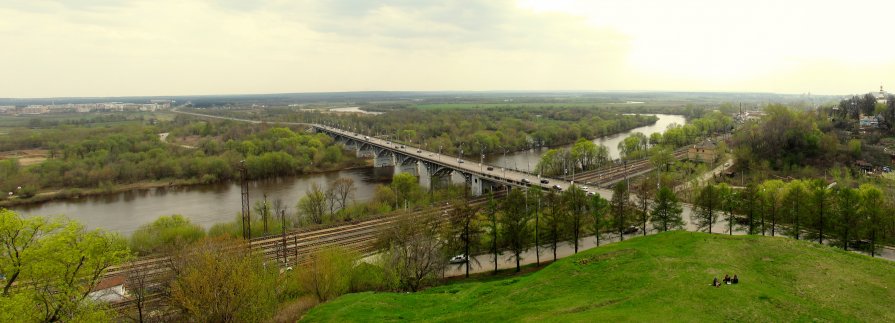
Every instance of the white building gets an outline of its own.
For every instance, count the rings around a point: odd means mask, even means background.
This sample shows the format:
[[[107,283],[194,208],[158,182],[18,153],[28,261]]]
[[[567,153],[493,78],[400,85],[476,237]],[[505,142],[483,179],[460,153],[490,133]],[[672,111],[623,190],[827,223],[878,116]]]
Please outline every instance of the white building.
[[[105,279],[99,282],[88,295],[92,300],[107,302],[118,302],[126,300],[129,297],[127,291],[124,286],[125,282],[125,276],[117,276]]]
[[[887,97],[888,97],[887,93],[883,90],[883,86],[881,84],[880,89],[880,91],[874,95],[877,101],[877,103],[886,104],[887,104]]]

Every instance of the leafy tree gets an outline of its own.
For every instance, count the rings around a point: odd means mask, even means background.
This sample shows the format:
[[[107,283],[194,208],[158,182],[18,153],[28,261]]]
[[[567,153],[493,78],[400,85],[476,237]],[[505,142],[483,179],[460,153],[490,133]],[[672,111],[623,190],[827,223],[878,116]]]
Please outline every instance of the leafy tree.
[[[737,206],[739,207],[739,211],[746,216],[746,225],[747,233],[751,235],[756,234],[757,230],[755,220],[756,214],[761,213],[761,209],[759,199],[760,198],[755,184],[749,183],[738,195],[738,201]]]
[[[304,292],[314,296],[320,302],[324,302],[335,298],[348,292],[350,287],[351,279],[354,275],[355,267],[355,263],[360,257],[355,252],[338,247],[324,247],[326,248],[316,250],[309,255],[310,261],[297,273],[300,287]]]
[[[786,187],[786,194],[783,200],[785,211],[789,225],[786,229],[787,235],[791,236],[798,240],[801,238],[803,229],[802,226],[806,218],[805,213],[808,211],[809,199],[810,198],[803,182],[798,180],[795,180],[788,183]]]
[[[834,234],[838,243],[844,250],[848,250],[850,240],[855,238],[857,229],[860,223],[859,213],[860,198],[860,194],[852,188],[846,187],[838,189],[837,196],[837,213],[833,225],[835,229]]]
[[[712,233],[712,226],[716,223],[721,203],[721,197],[716,186],[710,183],[702,188],[696,200],[696,206],[697,210],[696,214],[697,218],[697,224],[700,230],[705,230],[709,233]]]
[[[809,186],[811,191],[810,202],[809,206],[811,211],[810,218],[810,228],[816,233],[817,241],[822,244],[824,240],[824,234],[830,226],[830,210],[834,205],[833,196],[830,192],[829,186],[824,180],[814,180]]]
[[[584,232],[585,222],[587,219],[587,199],[586,194],[581,188],[576,185],[571,185],[569,189],[563,192],[563,198],[568,211],[568,228],[571,234],[568,237],[573,244],[575,253],[578,253],[578,242],[581,236]]]
[[[720,203],[719,210],[722,211],[724,217],[724,221],[727,222],[729,236],[732,235],[733,230],[737,220],[736,214],[734,212],[737,208],[737,204],[738,200],[735,191],[728,185],[726,183],[722,183],[717,186],[717,191]]]
[[[860,187],[861,195],[861,206],[859,210],[861,221],[863,234],[869,241],[870,253],[872,257],[876,255],[880,239],[881,232],[885,232],[884,226],[888,224],[892,214],[885,209],[882,193],[877,187],[869,184],[865,184]]]
[[[172,251],[201,239],[205,237],[205,231],[201,226],[192,223],[189,219],[179,215],[161,216],[153,222],[142,226],[132,233],[130,241],[131,249],[140,254],[148,254],[161,251]]]
[[[682,213],[682,207],[672,189],[665,187],[661,187],[658,192],[652,209],[654,229],[665,231],[682,228],[684,223],[681,215]]]
[[[620,240],[624,240],[624,231],[630,220],[631,212],[629,193],[627,185],[623,182],[618,182],[613,189],[613,195],[610,203],[612,218],[612,224],[617,230]]]
[[[524,208],[524,195],[520,190],[515,188],[510,190],[502,205],[502,214],[500,221],[503,239],[511,251],[516,262],[516,270],[518,273],[521,269],[520,263],[521,259],[521,254],[526,251],[529,247],[531,236],[531,231],[528,226],[530,219]]]
[[[653,181],[650,177],[644,177],[633,189],[635,196],[637,211],[637,220],[641,226],[642,233],[645,237],[647,233],[647,224],[651,219],[650,209],[652,201],[651,199],[655,194],[655,190],[652,185]]]
[[[0,271],[9,275],[5,281],[3,294],[0,298],[0,320],[53,322],[64,321],[102,320],[106,313],[88,296],[109,268],[127,261],[131,256],[124,239],[117,235],[98,230],[88,231],[79,223],[60,218],[48,219],[40,217],[24,218],[9,210],[0,209],[0,245],[4,246],[0,257]]]
[[[534,226],[534,232],[536,259],[536,264],[540,265],[540,231],[541,223],[540,225],[541,213],[541,200],[543,196],[543,193],[539,186],[528,188],[526,198],[526,206],[530,213],[533,213],[535,221]]]
[[[323,223],[326,210],[326,196],[318,184],[312,182],[310,189],[305,196],[300,199],[296,207],[301,213],[306,218],[312,223],[317,224],[321,224]]]
[[[763,216],[770,218],[770,226],[771,236],[775,236],[780,211],[782,207],[783,196],[783,192],[785,185],[781,180],[770,180],[764,182],[761,189],[762,191],[763,201],[765,208],[765,215]],[[763,227],[763,233],[764,231],[764,225]]]
[[[417,178],[408,173],[400,173],[393,177],[391,186],[392,186],[396,194],[395,209],[399,208],[406,203],[413,200],[415,198],[415,194],[419,189]]]
[[[557,256],[558,243],[562,238],[562,229],[565,225],[567,216],[566,209],[561,197],[551,190],[545,196],[545,203],[548,209],[543,216],[544,220],[542,223],[545,227],[546,238],[551,244],[551,248],[553,252],[554,260],[556,262]]]
[[[596,240],[596,245],[599,246],[602,233],[607,224],[607,216],[609,209],[609,201],[598,195],[593,195],[588,203],[592,218],[591,222],[592,230]]]
[[[499,242],[499,231],[498,214],[499,208],[497,202],[493,199],[493,192],[489,194],[489,202],[485,205],[484,215],[486,216],[484,229],[489,233],[489,251],[493,256],[494,270],[494,274],[496,274],[498,270],[499,259],[498,258],[500,253]]]
[[[278,272],[276,266],[265,266],[262,255],[255,253],[237,239],[205,239],[183,250],[174,256],[172,263],[177,276],[171,284],[171,301],[177,307],[192,321],[209,322],[262,322],[275,311],[277,303]]]

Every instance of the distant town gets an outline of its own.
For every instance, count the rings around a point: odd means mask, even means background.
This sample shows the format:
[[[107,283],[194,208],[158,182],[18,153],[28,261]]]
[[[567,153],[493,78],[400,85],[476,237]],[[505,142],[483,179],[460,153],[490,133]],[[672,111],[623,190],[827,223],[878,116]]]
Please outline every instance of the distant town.
[[[149,103],[131,103],[117,102],[66,104],[32,105],[21,106],[9,105],[0,105],[0,114],[7,115],[37,115],[59,113],[78,113],[101,112],[112,112],[137,111],[152,112],[170,109],[175,100],[149,100]]]

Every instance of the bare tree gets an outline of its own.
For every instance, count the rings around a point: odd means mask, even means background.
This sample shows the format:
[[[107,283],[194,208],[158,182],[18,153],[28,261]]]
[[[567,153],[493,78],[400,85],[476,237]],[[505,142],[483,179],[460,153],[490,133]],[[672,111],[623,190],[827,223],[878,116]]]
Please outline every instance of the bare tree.
[[[650,220],[650,210],[653,196],[655,191],[652,186],[653,180],[648,177],[646,177],[637,184],[633,190],[636,198],[637,214],[637,220],[641,226],[642,234],[645,236],[647,232],[647,224]]]
[[[444,240],[439,239],[439,220],[433,215],[424,215],[419,217],[409,216],[399,219],[395,225],[384,232],[380,239],[380,243],[387,247],[384,255],[385,267],[389,277],[393,280],[393,284],[399,289],[415,292],[430,283],[435,281],[445,265],[447,256],[444,249]]]
[[[339,178],[331,184],[337,198],[339,205],[340,209],[344,209],[347,205],[348,200],[354,198],[354,195],[357,189],[355,185],[354,180],[350,178]]]

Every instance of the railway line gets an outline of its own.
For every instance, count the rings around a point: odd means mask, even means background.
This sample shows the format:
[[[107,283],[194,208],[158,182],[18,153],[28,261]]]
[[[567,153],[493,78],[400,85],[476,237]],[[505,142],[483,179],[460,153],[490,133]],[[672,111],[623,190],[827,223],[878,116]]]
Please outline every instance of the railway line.
[[[246,246],[263,255],[267,260],[275,263],[283,268],[304,265],[311,261],[308,255],[323,248],[338,246],[363,255],[369,255],[375,251],[375,245],[379,235],[399,220],[409,217],[435,216],[448,214],[454,207],[446,203],[432,207],[409,211],[397,211],[355,223],[296,230],[286,232],[285,237],[281,234],[251,239]],[[111,268],[103,275],[104,279],[123,275],[141,279],[142,288],[150,293],[144,297],[143,304],[154,305],[165,300],[162,287],[174,277],[173,258],[166,256],[148,256],[129,263]],[[138,300],[131,299],[124,301],[110,304],[112,308],[120,312],[136,306]],[[482,196],[467,200],[470,205],[478,206],[487,203],[491,196]],[[505,190],[494,193],[493,199],[505,196]],[[445,222],[450,219],[440,216],[439,221]]]
[[[614,165],[569,176],[563,177],[564,180],[571,181],[585,185],[589,185],[603,187],[607,187],[621,180],[626,176],[631,176],[655,169],[649,159],[639,159],[630,162],[626,165]],[[683,147],[673,152],[673,157],[678,160],[685,158],[687,155],[687,147]]]

